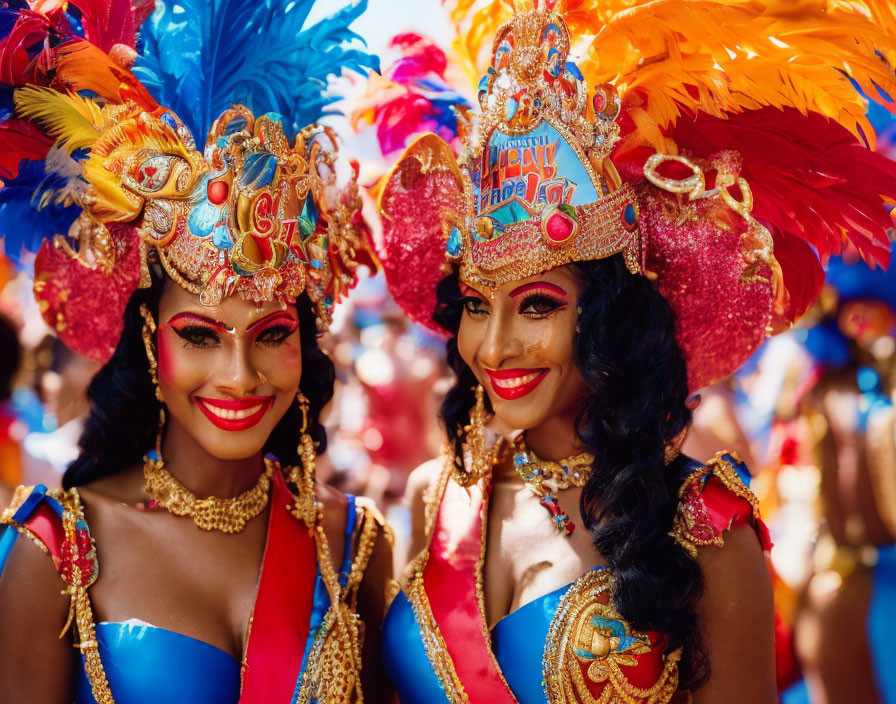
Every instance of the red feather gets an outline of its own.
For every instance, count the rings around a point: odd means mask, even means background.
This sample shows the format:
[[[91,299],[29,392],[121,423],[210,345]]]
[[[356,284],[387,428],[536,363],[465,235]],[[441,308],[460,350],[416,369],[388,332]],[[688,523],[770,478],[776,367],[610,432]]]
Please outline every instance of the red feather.
[[[870,151],[842,126],[815,113],[804,115],[793,109],[781,110],[768,108],[735,115],[727,119],[701,118],[693,122],[681,121],[670,135],[683,151],[703,156],[721,149],[734,149],[744,156],[742,174],[749,182],[755,198],[754,216],[812,244],[823,261],[839,253],[847,240],[851,241],[867,261],[886,266],[889,260],[888,230],[892,223],[882,202],[896,202],[896,164],[880,154]]]
[[[0,83],[16,86],[37,82],[34,75],[38,57],[32,58],[29,54],[28,50],[45,41],[50,31],[51,23],[47,16],[30,10],[20,10],[16,21],[10,33],[0,41]]]
[[[139,29],[143,22],[152,12],[155,5],[154,0],[73,0],[73,4],[82,12],[82,24],[86,39],[108,54],[116,44],[122,44],[135,49]]]
[[[29,121],[17,119],[10,119],[0,124],[0,179],[11,180],[18,177],[18,167],[21,161],[26,159],[36,161],[44,160],[53,143],[52,139],[46,136]]]
[[[881,154],[870,151],[842,126],[815,113],[805,115],[794,109],[763,108],[719,119],[702,115],[693,120],[680,120],[668,135],[683,153],[700,159],[720,150],[737,150],[743,157],[742,176],[748,181],[754,197],[753,215],[773,233],[776,256],[782,267],[785,286],[790,297],[787,316],[791,321],[805,312],[817,296],[823,282],[823,265],[831,255],[838,255],[847,243],[853,244],[867,263],[887,267],[891,248],[888,233],[893,225],[884,203],[896,203],[896,164]],[[619,155],[618,164],[625,179],[638,180],[642,164],[652,150],[642,149]]]
[[[773,227],[769,227],[773,237],[775,258],[781,266],[784,286],[788,293],[787,310],[782,314],[787,322],[793,322],[806,312],[817,299],[821,292],[825,277],[825,273],[816,253],[806,240],[783,232]],[[771,223],[765,223],[767,227]]]

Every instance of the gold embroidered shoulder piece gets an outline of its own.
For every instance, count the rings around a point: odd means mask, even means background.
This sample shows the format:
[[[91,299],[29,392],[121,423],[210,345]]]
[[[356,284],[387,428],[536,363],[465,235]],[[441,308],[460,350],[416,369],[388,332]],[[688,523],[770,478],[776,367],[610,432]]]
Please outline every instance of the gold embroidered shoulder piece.
[[[15,489],[10,503],[8,507],[0,513],[0,524],[9,524],[13,516],[32,492],[35,486],[30,486],[20,485]]]
[[[676,694],[678,683],[678,663],[681,653],[680,649],[664,656],[664,638],[659,634],[633,631],[611,604],[612,576],[607,568],[589,572],[578,580],[565,595],[552,621],[545,646],[543,666],[545,690],[550,704],[668,704]]]
[[[710,545],[720,547],[724,546],[724,531],[736,525],[755,524],[765,550],[767,541],[767,533],[760,519],[758,499],[744,482],[739,471],[746,473],[746,466],[732,453],[720,452],[711,460],[691,473],[683,482],[679,491],[679,506],[670,535],[695,558],[699,547]]]
[[[0,525],[8,525],[35,544],[43,553],[58,555],[60,551],[60,546],[48,546],[45,541],[30,529],[27,520],[21,521],[14,520],[14,516],[34,492],[35,486],[20,485],[15,490],[12,498],[8,507],[0,513]],[[72,492],[59,489],[45,491],[44,495],[60,504],[63,511],[74,505],[74,496]]]

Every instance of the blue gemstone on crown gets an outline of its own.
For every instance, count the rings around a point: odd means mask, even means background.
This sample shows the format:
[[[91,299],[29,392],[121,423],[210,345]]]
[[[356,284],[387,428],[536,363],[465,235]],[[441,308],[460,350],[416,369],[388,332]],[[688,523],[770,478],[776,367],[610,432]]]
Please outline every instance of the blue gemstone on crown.
[[[625,222],[628,226],[633,226],[636,221],[636,213],[634,205],[630,203],[625,206],[623,215]]]
[[[509,121],[513,118],[517,111],[519,107],[519,102],[514,98],[507,98],[505,105],[505,118]]]
[[[462,245],[461,234],[459,228],[455,227],[451,231],[447,242],[446,251],[450,256],[455,257],[461,253]]]

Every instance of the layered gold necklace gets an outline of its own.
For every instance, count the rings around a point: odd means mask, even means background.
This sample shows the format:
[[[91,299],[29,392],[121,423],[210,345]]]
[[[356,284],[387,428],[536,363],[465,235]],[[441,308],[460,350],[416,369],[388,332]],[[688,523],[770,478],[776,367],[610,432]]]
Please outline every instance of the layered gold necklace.
[[[513,442],[512,448],[513,452],[512,461],[514,468],[527,486],[538,498],[540,502],[549,512],[556,531],[570,536],[576,526],[565,511],[560,507],[557,495],[558,491],[567,489],[571,486],[582,487],[587,481],[592,471],[594,456],[586,452],[558,461],[542,460],[526,447],[524,435],[520,434]]]
[[[265,458],[265,469],[254,486],[234,498],[219,498],[213,496],[200,500],[165,469],[164,460],[155,458],[150,454],[144,458],[145,489],[158,506],[177,516],[189,516],[198,528],[208,531],[215,530],[230,534],[241,532],[250,520],[262,513],[268,503],[274,464]]]

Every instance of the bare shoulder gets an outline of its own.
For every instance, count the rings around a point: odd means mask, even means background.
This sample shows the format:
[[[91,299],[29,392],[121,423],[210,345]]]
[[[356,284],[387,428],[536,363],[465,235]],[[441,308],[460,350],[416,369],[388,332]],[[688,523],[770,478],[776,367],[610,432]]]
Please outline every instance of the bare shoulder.
[[[409,476],[406,487],[405,496],[405,503],[411,507],[418,503],[424,502],[427,494],[436,484],[443,470],[444,462],[443,458],[434,458],[418,466]]]
[[[732,577],[732,572],[749,572],[764,575],[771,584],[762,546],[754,528],[749,525],[739,525],[731,528],[724,533],[724,543],[722,547],[710,546],[699,547],[697,554],[697,559],[706,580],[711,578],[730,582],[732,587],[743,587]]]
[[[21,534],[14,544],[0,576],[0,631],[4,636],[0,641],[0,682],[4,683],[4,702],[36,704],[71,701],[69,687],[71,663],[71,637],[59,639],[59,635],[67,619],[71,599],[63,593],[63,583],[49,555],[36,543]],[[58,674],[48,677],[48,672]],[[16,530],[10,526],[5,530]]]
[[[85,502],[115,504],[125,504],[134,505],[146,499],[145,480],[142,467],[134,466],[91,482],[77,488]]]
[[[744,524],[726,531],[722,547],[708,546],[699,548],[697,559],[703,575],[705,590],[696,607],[704,649],[709,661],[710,677],[706,684],[694,693],[694,704],[724,701],[734,704],[772,704],[775,700],[774,615],[772,584],[760,541],[753,527]]]
[[[316,485],[315,492],[317,498],[325,512],[336,512],[344,517],[348,501],[345,494],[331,486],[319,481]]]
[[[444,468],[444,458],[435,458],[422,464],[413,471],[409,477],[404,497],[404,503],[408,508],[410,516],[410,539],[405,553],[397,557],[397,567],[403,570],[411,560],[425,548],[428,542],[428,538],[435,507],[436,495],[440,478]]]
[[[38,605],[43,610],[56,604],[67,614],[69,598],[63,595],[61,588],[63,584],[51,557],[42,546],[24,535],[20,535],[11,550],[5,565],[0,575],[0,609],[10,604],[10,600],[17,602],[20,607],[30,604]],[[5,530],[15,530],[14,526],[6,526]]]

